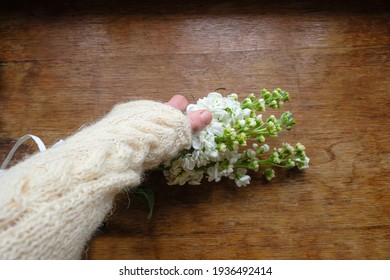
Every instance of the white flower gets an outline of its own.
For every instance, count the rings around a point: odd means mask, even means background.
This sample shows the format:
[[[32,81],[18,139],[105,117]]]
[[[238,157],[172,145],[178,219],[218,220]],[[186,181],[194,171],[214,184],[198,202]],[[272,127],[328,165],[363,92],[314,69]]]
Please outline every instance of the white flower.
[[[189,104],[186,109],[186,113],[188,114],[199,110],[199,107],[195,104]]]
[[[205,131],[207,131],[207,133],[215,135],[220,136],[223,134],[223,124],[214,120],[205,128]]]
[[[183,162],[183,163],[182,167],[188,170],[193,170],[196,164],[196,160],[192,157],[192,154],[188,154],[186,155],[185,156]]]
[[[238,187],[245,186],[249,184],[250,184],[251,177],[249,175],[245,175],[238,179],[235,179],[235,182]]]
[[[215,141],[215,136],[212,134],[208,133],[205,131],[203,131],[200,135],[199,139],[205,150],[205,151],[210,157],[217,158],[219,153],[217,149],[217,145]]]
[[[219,182],[221,179],[221,172],[219,170],[219,164],[218,162],[213,166],[212,166],[207,169],[208,179],[209,182],[214,181]]]
[[[196,150],[194,150],[191,157],[196,163],[196,165],[198,168],[206,165],[210,162],[210,159],[208,155],[202,151]]]
[[[168,174],[170,180],[168,180],[168,184],[171,185],[183,185],[188,182],[189,177],[189,173],[185,172],[183,172],[175,176],[170,175],[172,174]]]
[[[198,100],[197,104],[199,108],[208,110],[211,112],[213,112],[217,110],[218,109],[222,109],[222,110],[226,108],[226,104],[225,106],[226,101],[222,96],[221,94],[216,92],[211,92],[213,93],[209,93],[207,97],[203,98]]]
[[[233,166],[231,165],[230,165],[226,168],[228,169],[226,169],[221,172],[221,176],[228,177],[234,172]]]
[[[188,184],[193,185],[200,185],[200,183],[203,178],[203,171],[191,171],[189,172],[188,172],[190,176],[189,181],[188,179]]]

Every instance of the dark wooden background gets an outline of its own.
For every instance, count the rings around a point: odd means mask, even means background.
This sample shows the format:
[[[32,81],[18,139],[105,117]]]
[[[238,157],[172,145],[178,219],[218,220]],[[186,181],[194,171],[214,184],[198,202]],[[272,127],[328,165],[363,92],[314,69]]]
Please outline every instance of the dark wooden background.
[[[114,213],[92,240],[85,255],[86,259],[390,259],[390,139],[389,135],[390,45],[390,11],[388,1],[65,1],[14,1],[0,2],[0,163],[18,138],[27,133],[38,135],[49,145],[76,130],[82,125],[103,116],[117,102],[140,98],[167,101],[173,94],[182,93],[192,102],[217,88],[226,87],[225,93],[235,92],[244,94],[263,88],[282,87],[290,92],[293,101],[284,107],[293,112],[298,122],[292,132],[283,135],[272,144],[286,142],[306,144],[312,167],[304,172],[279,172],[275,180],[268,183],[259,175],[254,175],[251,186],[239,189],[228,181],[197,186],[170,187],[166,185],[160,173],[149,174],[144,184],[153,188],[157,197],[153,219],[147,220],[147,209],[133,197],[125,194],[118,196]],[[20,153],[31,153],[35,149],[27,144]]]

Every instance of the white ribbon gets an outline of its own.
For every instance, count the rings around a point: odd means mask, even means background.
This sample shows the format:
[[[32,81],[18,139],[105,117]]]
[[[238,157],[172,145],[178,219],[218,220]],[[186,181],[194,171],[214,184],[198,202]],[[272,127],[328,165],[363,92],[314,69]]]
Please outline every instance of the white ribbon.
[[[14,155],[16,151],[23,143],[31,138],[37,145],[40,152],[42,152],[46,150],[46,147],[42,140],[38,137],[34,135],[28,134],[23,136],[15,143],[15,144],[9,153],[1,166],[0,171],[4,171]],[[57,146],[63,143],[65,141],[61,140],[59,141],[53,145],[53,147]]]

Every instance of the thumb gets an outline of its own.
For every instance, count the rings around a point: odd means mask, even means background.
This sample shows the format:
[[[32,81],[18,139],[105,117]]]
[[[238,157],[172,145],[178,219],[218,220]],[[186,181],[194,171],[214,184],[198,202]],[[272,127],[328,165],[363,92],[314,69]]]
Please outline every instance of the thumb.
[[[209,111],[205,110],[200,110],[191,113],[187,115],[187,118],[190,124],[193,131],[193,132],[197,132],[203,129],[210,123],[212,119],[212,115]]]

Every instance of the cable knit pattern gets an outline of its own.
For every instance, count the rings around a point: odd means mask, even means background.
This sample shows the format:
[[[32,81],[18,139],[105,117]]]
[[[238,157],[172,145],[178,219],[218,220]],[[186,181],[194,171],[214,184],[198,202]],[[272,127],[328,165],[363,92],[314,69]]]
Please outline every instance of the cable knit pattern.
[[[190,146],[191,140],[191,128],[185,116],[179,111],[167,105],[150,101],[135,101],[116,106],[108,115],[98,122],[83,129],[65,140],[64,144],[34,155],[6,171],[0,174],[0,259],[76,259],[80,258],[85,245],[112,208],[115,195],[126,187],[139,185],[143,171],[157,166],[163,161],[172,158],[181,150]]]

